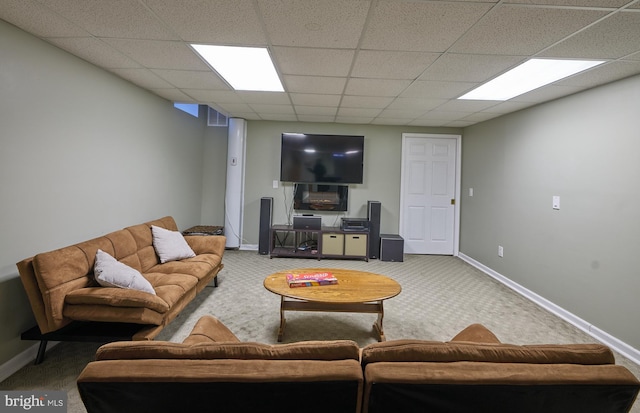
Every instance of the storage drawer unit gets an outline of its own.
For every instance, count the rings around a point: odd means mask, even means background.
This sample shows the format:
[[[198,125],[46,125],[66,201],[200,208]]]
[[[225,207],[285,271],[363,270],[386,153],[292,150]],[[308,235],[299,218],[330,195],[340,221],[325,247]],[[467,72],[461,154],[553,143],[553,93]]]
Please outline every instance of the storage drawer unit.
[[[322,255],[344,255],[344,234],[336,233],[322,233]]]
[[[367,252],[368,242],[368,238],[367,234],[360,234],[345,234],[344,249],[344,255],[349,256],[368,256]]]

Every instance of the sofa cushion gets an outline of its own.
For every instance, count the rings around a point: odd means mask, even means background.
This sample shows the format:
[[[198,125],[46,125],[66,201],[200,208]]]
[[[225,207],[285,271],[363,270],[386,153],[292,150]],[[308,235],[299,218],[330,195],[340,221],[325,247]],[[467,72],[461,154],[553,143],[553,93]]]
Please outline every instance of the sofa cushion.
[[[119,307],[148,308],[161,313],[167,312],[170,308],[167,302],[158,295],[152,295],[141,291],[104,287],[89,287],[75,290],[67,294],[65,298],[65,303],[71,305],[89,305]]]
[[[97,249],[94,267],[94,273],[96,281],[103,287],[115,287],[143,291],[155,295],[155,291],[150,283],[142,275],[139,271],[120,262],[110,255],[100,249]]]
[[[336,340],[334,341],[310,341],[276,345],[248,342],[199,343],[191,345],[168,342],[118,342],[105,344],[99,348],[96,354],[96,360],[135,359],[227,359],[260,360],[343,360],[351,359],[359,361],[359,348],[356,342],[348,340]]]
[[[496,337],[494,333],[481,324],[472,324],[467,327],[458,333],[451,341],[456,342],[462,341],[478,343],[500,343],[500,340]]]
[[[405,340],[396,340],[372,344],[364,348],[362,352],[362,364],[391,361],[404,362],[444,362],[467,361],[509,363],[555,364],[559,363],[588,365],[609,364],[615,363],[613,354],[608,347],[598,344],[570,344],[520,345],[485,343],[451,342],[446,343],[440,342],[409,339]]]
[[[153,245],[159,257],[161,263],[188,258],[195,257],[195,254],[180,232],[168,230],[154,225],[152,225]]]

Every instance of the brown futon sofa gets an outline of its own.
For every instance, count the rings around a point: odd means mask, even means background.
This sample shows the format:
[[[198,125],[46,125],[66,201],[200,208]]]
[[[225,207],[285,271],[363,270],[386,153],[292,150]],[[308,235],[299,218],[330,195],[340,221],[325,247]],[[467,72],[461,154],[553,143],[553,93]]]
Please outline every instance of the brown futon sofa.
[[[242,342],[213,316],[205,316],[198,321],[190,335],[182,343],[160,342],[117,342],[104,345],[97,352],[95,361],[89,363],[77,379],[77,386],[88,413],[215,411],[226,412],[348,412],[352,413],[409,412],[522,412],[551,413],[555,412],[608,413],[628,412],[638,394],[640,383],[624,366],[615,365],[612,352],[605,346],[597,344],[519,346],[500,343],[490,330],[477,324],[468,327],[449,342],[414,340],[397,340],[372,344],[360,350],[354,341],[313,341],[276,345]]]
[[[23,339],[41,340],[41,344],[36,363],[42,361],[48,340],[113,341],[118,339],[151,340],[212,280],[217,285],[217,275],[223,267],[222,261],[226,240],[224,236],[183,236],[177,232],[177,224],[171,216],[118,230],[97,238],[49,252],[42,253],[16,263],[38,326],[22,334]],[[135,277],[147,287],[151,292],[126,287],[102,286],[97,282],[94,267],[98,250],[114,264],[136,273]],[[160,258],[156,236],[160,233],[176,238],[190,250],[191,257],[182,259]],[[174,246],[170,243],[165,250]]]

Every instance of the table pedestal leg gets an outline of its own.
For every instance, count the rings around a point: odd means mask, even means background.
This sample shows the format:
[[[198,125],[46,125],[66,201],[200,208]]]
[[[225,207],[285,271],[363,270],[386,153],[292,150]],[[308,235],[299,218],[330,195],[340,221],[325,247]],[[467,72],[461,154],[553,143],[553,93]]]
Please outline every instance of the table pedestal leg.
[[[281,297],[280,316],[280,324],[279,328],[277,341],[280,342],[282,341],[284,333],[286,322],[284,311],[284,304],[285,300],[283,296]]]
[[[383,309],[383,303],[381,300],[379,303],[379,309],[378,316],[376,321],[373,325],[374,330],[375,330],[379,337],[379,341],[381,342],[386,341],[386,338],[384,334],[383,325],[384,310]]]

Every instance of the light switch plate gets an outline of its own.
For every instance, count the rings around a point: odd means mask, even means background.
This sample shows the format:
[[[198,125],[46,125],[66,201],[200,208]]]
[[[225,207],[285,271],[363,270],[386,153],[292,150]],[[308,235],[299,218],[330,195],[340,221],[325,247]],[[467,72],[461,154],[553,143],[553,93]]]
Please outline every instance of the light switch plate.
[[[552,205],[553,209],[558,210],[560,209],[560,196],[553,196]]]

